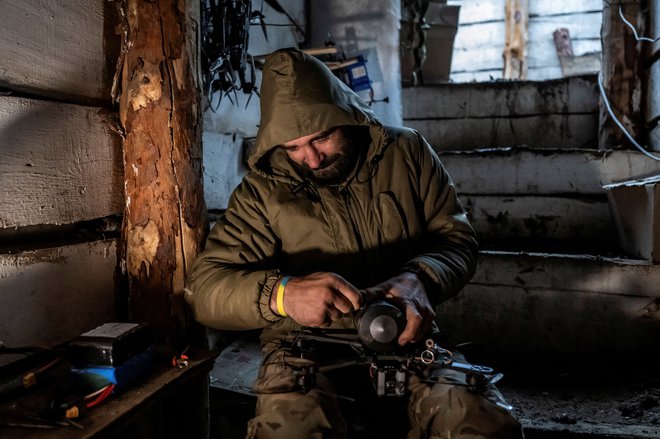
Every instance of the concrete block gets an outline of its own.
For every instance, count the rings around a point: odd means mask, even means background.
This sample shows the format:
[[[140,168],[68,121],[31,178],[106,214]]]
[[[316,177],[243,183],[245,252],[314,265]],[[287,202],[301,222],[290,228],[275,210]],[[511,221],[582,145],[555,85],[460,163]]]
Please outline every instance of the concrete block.
[[[646,179],[628,181],[604,186],[607,192],[613,216],[615,220],[619,242],[623,250],[632,255],[656,262],[660,262],[660,174]]]

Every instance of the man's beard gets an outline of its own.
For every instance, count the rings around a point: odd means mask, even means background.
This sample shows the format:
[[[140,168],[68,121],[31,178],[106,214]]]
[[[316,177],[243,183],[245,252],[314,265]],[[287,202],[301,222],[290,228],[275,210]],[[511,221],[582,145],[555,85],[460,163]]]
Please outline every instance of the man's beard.
[[[299,164],[289,160],[300,176],[313,182],[318,185],[324,185],[328,186],[337,185],[346,180],[354,169],[360,156],[360,145],[358,143],[362,140],[361,136],[355,136],[356,133],[349,129],[342,129],[343,142],[337,153],[326,157],[317,169],[312,169],[308,166],[304,164]]]

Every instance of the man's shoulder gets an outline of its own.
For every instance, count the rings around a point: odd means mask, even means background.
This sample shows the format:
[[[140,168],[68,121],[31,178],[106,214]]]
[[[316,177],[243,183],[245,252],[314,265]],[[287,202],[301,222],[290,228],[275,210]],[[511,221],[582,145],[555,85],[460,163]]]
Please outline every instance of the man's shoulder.
[[[384,125],[383,127],[385,131],[391,139],[396,140],[405,140],[409,141],[418,139],[419,135],[418,131],[408,127]]]
[[[266,176],[261,172],[252,170],[248,170],[242,177],[240,181],[233,190],[234,193],[239,194],[244,197],[249,195],[257,197],[264,197],[264,195],[274,191],[276,186],[284,184]]]
[[[423,142],[421,134],[416,130],[407,127],[393,126],[383,126],[389,140],[390,147],[386,148],[395,154],[400,153],[418,155],[421,148],[424,142]]]

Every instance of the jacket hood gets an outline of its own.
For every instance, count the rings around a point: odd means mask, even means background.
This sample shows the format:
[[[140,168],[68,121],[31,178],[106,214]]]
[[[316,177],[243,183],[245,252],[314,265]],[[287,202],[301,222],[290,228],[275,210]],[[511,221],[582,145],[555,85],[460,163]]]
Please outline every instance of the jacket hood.
[[[251,169],[260,168],[274,168],[278,166],[273,159],[269,165],[262,167],[260,161],[269,156],[271,151],[278,146],[295,139],[342,125],[380,125],[374,114],[365,102],[329,70],[323,62],[296,49],[284,49],[275,52],[268,56],[264,64],[260,95],[261,118],[254,151],[248,159],[248,164]]]

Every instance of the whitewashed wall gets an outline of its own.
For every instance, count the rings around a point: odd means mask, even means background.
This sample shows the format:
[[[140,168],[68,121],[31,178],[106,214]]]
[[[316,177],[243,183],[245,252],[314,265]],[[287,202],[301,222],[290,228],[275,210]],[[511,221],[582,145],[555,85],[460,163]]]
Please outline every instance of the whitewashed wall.
[[[602,0],[576,0],[569,2],[561,2],[553,0],[529,0],[529,20],[527,50],[528,68],[528,79],[533,80],[553,79],[562,77],[559,61],[557,57],[552,33],[559,28],[567,28],[570,32],[573,49],[576,56],[591,52],[601,52],[600,31],[602,16]],[[449,0],[447,4],[456,4],[461,6],[458,31],[455,40],[450,79],[455,82],[488,81],[502,78],[503,60],[502,55],[505,39],[505,0]]]
[[[239,183],[246,170],[243,163],[242,150],[243,139],[254,138],[257,133],[260,114],[258,96],[245,94],[237,90],[236,99],[232,93],[233,104],[225,96],[216,111],[208,109],[204,112],[203,127],[203,157],[205,198],[208,210],[220,210],[226,208],[230,194]],[[263,12],[266,22],[277,26],[267,26],[268,40],[265,39],[260,26],[251,26],[248,53],[254,56],[264,56],[279,48],[296,47],[302,39],[293,26],[278,26],[291,23],[286,16],[272,9],[263,1]],[[279,0],[280,4],[297,22],[304,30],[305,24],[304,0]],[[253,0],[253,8],[259,10],[262,5],[262,0]],[[256,82],[259,86],[261,82],[261,70],[256,69]]]
[[[310,1],[311,32],[311,44],[316,47],[322,47],[330,32],[337,45],[341,47],[347,57],[363,53],[367,61],[367,68],[374,90],[374,97],[377,100],[388,97],[389,102],[376,102],[371,106],[378,118],[385,124],[400,126],[402,122],[401,97],[401,81],[399,53],[399,37],[398,33],[400,14],[400,0],[330,0],[330,1]]]
[[[329,1],[310,1],[311,37],[308,47],[323,47],[329,31],[346,56],[364,54],[367,60],[367,67],[374,91],[374,98],[378,100],[387,97],[389,102],[375,102],[372,108],[382,122],[393,125],[402,125],[400,71],[398,42],[399,0],[380,1],[374,0],[331,0]],[[260,114],[258,97],[253,95],[248,104],[248,96],[238,91],[238,104],[232,104],[225,98],[216,112],[207,110],[204,115],[204,182],[207,207],[212,210],[225,209],[231,192],[238,184],[246,170],[243,161],[243,139],[250,139],[256,136]],[[264,55],[280,48],[296,46],[301,40],[292,27],[268,27],[268,41],[265,41],[260,26],[253,26],[250,33],[249,53],[253,55]],[[280,5],[305,28],[304,0],[280,0]],[[264,14],[268,23],[283,24],[288,22],[286,17],[264,5]],[[252,6],[260,9],[262,2],[255,0]],[[261,71],[257,70],[257,84],[261,82]]]
[[[80,222],[121,214],[123,206],[123,175],[120,138],[112,129],[109,116],[114,112],[111,106],[110,90],[117,54],[112,54],[108,47],[118,47],[119,39],[110,29],[117,23],[113,5],[103,0],[70,0],[66,2],[1,0],[0,8],[0,113],[0,236],[9,237],[11,233],[22,233],[21,237],[31,237],[30,231],[47,227],[51,234],[38,243],[39,250],[24,250],[28,243],[19,242],[20,249],[10,249],[0,238],[0,341],[9,346],[28,344],[50,345],[63,342],[117,316],[114,275],[117,264],[117,241],[112,239],[78,244],[62,245],[62,230]]]

